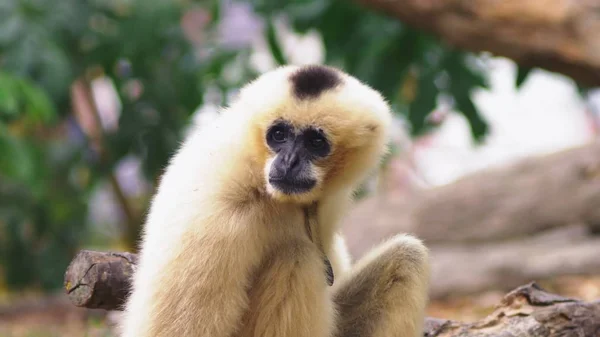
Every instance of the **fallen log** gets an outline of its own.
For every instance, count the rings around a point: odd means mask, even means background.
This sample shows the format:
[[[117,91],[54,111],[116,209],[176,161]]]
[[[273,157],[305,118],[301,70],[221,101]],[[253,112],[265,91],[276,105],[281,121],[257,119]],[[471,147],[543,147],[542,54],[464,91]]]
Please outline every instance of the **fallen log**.
[[[500,336],[523,337],[595,337],[600,336],[600,301],[585,302],[548,293],[533,282],[514,290],[506,295],[495,311],[483,320],[473,323],[466,323],[436,318],[426,318],[424,337],[483,337]],[[120,310],[127,295],[130,284],[130,277],[135,269],[136,259],[133,254],[125,253],[99,252],[83,250],[73,260],[65,274],[65,289],[72,303],[77,306],[89,308],[101,308],[107,310]]]
[[[462,178],[450,184],[425,190],[408,200],[387,195],[375,195],[357,203],[345,220],[343,226],[348,245],[353,256],[359,257],[383,238],[401,232],[412,233],[426,241],[428,246],[436,244],[496,241],[528,236],[554,228],[583,223],[592,229],[600,224],[600,155],[600,140],[585,145],[544,156],[530,157],[508,165],[480,171]]]
[[[476,52],[483,51],[510,58],[522,66],[543,68],[564,74],[579,82],[592,86],[600,85],[600,42],[596,32],[600,31],[600,1],[594,0],[577,1],[561,0],[533,1],[509,0],[500,1],[480,0],[465,1],[461,0],[430,1],[418,0],[391,1],[386,0],[357,0],[366,7],[376,9],[413,27],[432,33],[447,43],[462,49]]]

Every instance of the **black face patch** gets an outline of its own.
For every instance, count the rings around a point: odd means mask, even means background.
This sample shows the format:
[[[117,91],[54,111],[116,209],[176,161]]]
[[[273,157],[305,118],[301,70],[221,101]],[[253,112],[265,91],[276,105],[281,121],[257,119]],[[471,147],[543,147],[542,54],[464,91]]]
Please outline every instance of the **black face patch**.
[[[303,139],[305,148],[310,152],[313,157],[318,158],[327,156],[331,150],[330,145],[325,136],[323,132],[317,129],[313,128],[309,128],[304,130],[303,130],[301,135]]]
[[[331,152],[331,146],[324,132],[317,128],[311,127],[301,129],[297,129],[285,121],[279,120],[269,127],[266,134],[266,142],[270,149],[277,153],[283,151],[288,152],[293,150],[296,154],[306,158],[308,160],[312,160],[325,157]]]
[[[325,157],[330,153],[331,147],[324,133],[316,128],[295,129],[292,125],[284,121],[276,121],[268,130],[266,134],[266,142],[269,147],[276,155],[269,172],[269,183],[281,191],[287,194],[291,194],[307,192],[316,185],[316,180],[312,173],[311,166],[312,161]]]
[[[292,82],[293,90],[295,96],[300,99],[309,99],[318,97],[324,91],[332,89],[341,83],[341,79],[335,71],[324,66],[312,65],[301,68],[290,77],[290,81]]]

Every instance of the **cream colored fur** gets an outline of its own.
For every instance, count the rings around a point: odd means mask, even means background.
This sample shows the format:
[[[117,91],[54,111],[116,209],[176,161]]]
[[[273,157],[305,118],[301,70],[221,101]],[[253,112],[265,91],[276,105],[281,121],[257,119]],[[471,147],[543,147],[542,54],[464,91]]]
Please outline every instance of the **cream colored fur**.
[[[355,188],[378,163],[385,151],[391,117],[388,106],[378,93],[339,71],[343,84],[322,94],[315,100],[299,101],[292,96],[289,76],[299,68],[290,66],[267,73],[245,87],[238,97],[214,124],[190,135],[172,159],[162,179],[144,227],[138,266],[134,276],[132,293],[127,301],[120,330],[123,337],[292,337],[369,336],[398,336],[415,337],[420,334],[426,300],[428,273],[427,250],[416,238],[398,236],[375,250],[352,267],[343,239],[338,233],[338,224],[349,205]],[[325,131],[332,143],[332,154],[312,168],[320,177],[316,189],[303,195],[290,197],[270,188],[265,178],[265,168],[273,157],[264,141],[266,129],[276,118],[285,118],[297,125],[317,125]],[[324,266],[319,250],[306,234],[302,206],[313,201],[318,201],[318,235],[334,269],[335,283],[331,288],[326,283]]]

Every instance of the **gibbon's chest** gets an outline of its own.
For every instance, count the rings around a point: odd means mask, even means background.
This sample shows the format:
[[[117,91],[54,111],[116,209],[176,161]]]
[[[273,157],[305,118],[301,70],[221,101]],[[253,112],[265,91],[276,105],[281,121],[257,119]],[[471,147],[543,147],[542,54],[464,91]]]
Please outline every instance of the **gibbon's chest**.
[[[302,208],[303,217],[302,218],[306,234],[308,238],[314,245],[322,259],[324,273],[326,281],[329,286],[332,286],[334,281],[334,272],[330,260],[326,253],[327,250],[324,246],[324,241],[322,228],[319,222],[318,210],[318,206],[316,203]]]
[[[335,278],[334,272],[330,258],[326,253],[329,249],[332,242],[332,238],[323,237],[329,235],[328,231],[323,231],[323,226],[327,227],[328,224],[320,223],[318,203],[314,203],[303,207],[296,206],[281,213],[277,216],[270,217],[278,219],[277,224],[271,224],[268,242],[263,260],[261,264],[263,266],[268,265],[270,260],[281,250],[301,243],[305,246],[307,251],[311,251],[315,258],[313,262],[320,265],[323,278],[329,286],[333,285]]]
[[[330,305],[327,269],[326,265],[331,268],[329,263],[325,263],[322,254],[315,244],[306,237],[286,237],[281,240],[266,253],[259,267],[253,271],[247,290],[248,305],[241,322],[240,333],[235,337],[249,337],[262,336],[262,331],[267,328],[273,319],[291,319],[286,324],[294,324],[293,322],[303,322],[302,317],[303,308],[323,308]],[[288,317],[285,313],[297,313],[300,317]]]

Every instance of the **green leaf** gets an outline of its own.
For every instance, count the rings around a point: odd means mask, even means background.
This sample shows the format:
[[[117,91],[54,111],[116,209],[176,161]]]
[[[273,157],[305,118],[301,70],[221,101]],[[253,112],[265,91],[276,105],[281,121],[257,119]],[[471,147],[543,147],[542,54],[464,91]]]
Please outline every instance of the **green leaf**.
[[[266,21],[267,25],[266,33],[267,37],[267,41],[272,55],[278,65],[283,65],[287,64],[284,54],[277,37],[274,25],[272,18],[268,18]]]
[[[425,122],[428,115],[435,109],[439,92],[439,90],[435,84],[435,74],[431,71],[427,71],[418,77],[416,98],[409,104],[409,114],[408,118],[411,124],[411,132],[415,135],[421,134],[427,130],[427,126]]]
[[[465,117],[468,120],[474,140],[479,143],[482,141],[489,131],[489,127],[486,121],[482,117],[476,107],[468,96],[460,96],[455,98],[456,107]]]
[[[578,94],[582,98],[586,98],[587,95],[590,89],[590,87],[586,85],[577,82],[575,83]]]
[[[19,103],[17,98],[18,94],[16,88],[16,83],[14,79],[1,72],[0,73],[0,116],[4,115],[8,115],[14,118],[19,112]]]
[[[19,139],[11,136],[4,125],[0,124],[0,174],[4,175],[9,178],[23,182],[30,181],[34,171],[34,160],[31,155],[31,152],[26,144]]]
[[[517,71],[516,81],[515,84],[516,88],[520,88],[527,78],[530,73],[534,68],[530,67],[518,66]]]
[[[26,80],[19,81],[19,85],[24,103],[25,111],[28,117],[41,122],[49,122],[56,114],[53,104],[45,93],[38,87]]]
[[[446,56],[443,65],[449,76],[449,83],[448,92],[453,98],[455,102],[455,107],[469,122],[473,139],[477,142],[482,141],[487,133],[489,128],[487,123],[480,114],[476,107],[471,100],[471,94],[474,89],[479,88],[488,88],[486,73],[478,72],[467,64],[467,54],[455,51],[449,51]]]
[[[212,1],[208,1],[208,5],[207,6],[209,10],[211,18],[215,18],[209,23],[212,24],[218,23],[217,18],[221,18],[222,10],[221,6],[223,5],[222,1],[216,0],[210,0]]]
[[[6,73],[0,72],[0,116],[3,114],[15,118],[22,114],[34,121],[48,122],[54,117],[55,113],[54,105],[45,92],[34,83],[26,79],[13,76]]]

